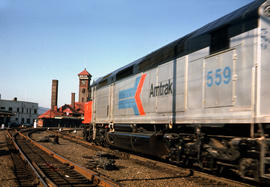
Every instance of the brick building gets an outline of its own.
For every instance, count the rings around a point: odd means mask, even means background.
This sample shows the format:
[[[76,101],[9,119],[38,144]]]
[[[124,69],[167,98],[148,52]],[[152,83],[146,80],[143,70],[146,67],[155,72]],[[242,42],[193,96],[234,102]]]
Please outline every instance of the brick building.
[[[74,108],[72,105],[66,104],[62,106],[59,108],[53,110],[51,109],[47,111],[38,117],[39,118],[38,122],[38,126],[43,127],[78,127],[80,126],[83,119],[84,109],[83,105],[84,104],[76,102]]]
[[[49,127],[77,127],[81,125],[84,118],[84,103],[90,100],[90,85],[91,77],[92,77],[90,73],[89,74],[85,68],[81,73],[78,74],[79,80],[79,102],[75,102],[75,93],[71,93],[71,104],[66,104],[58,108],[57,106],[58,94],[58,80],[52,80],[51,103],[51,109],[47,111],[38,117],[39,118],[38,122],[38,126]]]

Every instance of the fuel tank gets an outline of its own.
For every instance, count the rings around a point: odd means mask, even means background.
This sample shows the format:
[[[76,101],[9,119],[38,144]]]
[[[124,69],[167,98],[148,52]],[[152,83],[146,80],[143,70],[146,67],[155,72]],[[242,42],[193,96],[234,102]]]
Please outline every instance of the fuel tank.
[[[163,141],[163,135],[159,135],[155,133],[151,132],[147,133],[143,133],[121,132],[109,132],[108,135],[108,140],[110,145],[120,148],[128,150],[146,154],[161,157],[167,155],[169,152],[169,150]]]

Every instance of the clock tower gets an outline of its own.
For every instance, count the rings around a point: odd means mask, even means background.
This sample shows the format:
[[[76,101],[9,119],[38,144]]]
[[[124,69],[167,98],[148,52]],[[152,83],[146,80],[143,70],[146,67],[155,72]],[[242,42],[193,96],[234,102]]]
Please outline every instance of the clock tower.
[[[79,80],[79,102],[83,102],[82,103],[86,102],[90,100],[90,92],[91,92],[90,88],[91,74],[87,72],[86,67],[82,72],[78,74]]]

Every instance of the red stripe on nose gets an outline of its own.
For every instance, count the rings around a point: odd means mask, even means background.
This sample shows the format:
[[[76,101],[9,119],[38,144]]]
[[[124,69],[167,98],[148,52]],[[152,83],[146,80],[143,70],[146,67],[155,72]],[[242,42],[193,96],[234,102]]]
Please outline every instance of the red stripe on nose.
[[[140,81],[135,94],[135,99],[140,116],[141,115],[145,115],[145,114],[142,104],[140,97],[141,92],[143,84],[144,84],[144,79],[145,81],[146,74],[143,74],[141,77]]]

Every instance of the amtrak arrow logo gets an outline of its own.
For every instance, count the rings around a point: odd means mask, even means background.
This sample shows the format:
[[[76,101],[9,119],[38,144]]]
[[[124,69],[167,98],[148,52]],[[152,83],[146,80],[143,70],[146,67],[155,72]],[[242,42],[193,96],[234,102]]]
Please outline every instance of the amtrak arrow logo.
[[[119,92],[119,96],[118,109],[123,109],[132,108],[134,112],[135,115],[145,115],[145,114],[140,97],[141,92],[144,82],[146,75],[147,74],[142,74],[142,76],[137,78],[136,78],[134,87],[124,90],[123,90]]]

